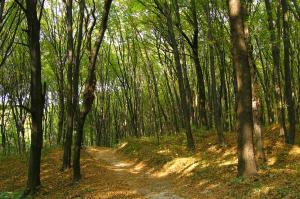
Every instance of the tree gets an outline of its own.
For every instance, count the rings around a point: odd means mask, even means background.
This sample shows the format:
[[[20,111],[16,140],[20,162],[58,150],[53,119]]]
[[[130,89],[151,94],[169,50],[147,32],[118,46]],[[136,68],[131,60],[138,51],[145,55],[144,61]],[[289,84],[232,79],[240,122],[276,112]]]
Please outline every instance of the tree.
[[[81,146],[83,135],[83,129],[87,114],[89,113],[92,107],[94,99],[94,93],[96,85],[96,76],[95,72],[98,54],[102,43],[104,38],[105,33],[107,26],[112,0],[105,0],[104,5],[104,9],[101,21],[100,28],[100,32],[97,38],[93,49],[89,47],[89,64],[88,75],[83,95],[83,101],[82,108],[80,111],[77,122],[76,135],[76,139],[74,149],[73,172],[73,178],[75,181],[79,181],[81,177],[80,166],[80,154]],[[90,42],[92,41],[87,41]]]
[[[289,29],[290,31],[288,20],[288,5],[286,0],[281,0],[282,9],[283,29],[283,33],[284,55],[284,63],[285,91],[285,95],[288,113],[289,128],[285,138],[286,138],[286,143],[290,144],[294,144],[295,140],[295,127],[296,123],[295,118],[295,114],[294,103],[292,95],[291,75],[290,66],[290,42]]]
[[[253,127],[252,104],[251,82],[251,78],[250,67],[248,57],[248,51],[245,39],[244,24],[244,0],[228,0],[229,15],[230,21],[232,43],[233,53],[233,63],[236,69],[237,87],[237,122],[238,144],[238,176],[248,176],[255,175],[257,172],[254,152],[253,139]]]
[[[71,148],[72,144],[74,116],[73,99],[73,60],[74,56],[73,49],[73,11],[72,13],[73,7],[73,0],[67,0],[65,1],[66,7],[66,11],[67,33],[67,63],[68,67],[67,78],[67,129],[65,137],[64,149],[63,162],[62,169],[71,168]]]
[[[19,1],[15,0],[19,5],[25,13],[27,22],[27,26],[28,46],[30,54],[31,72],[30,92],[31,102],[30,110],[32,123],[31,130],[31,140],[29,161],[28,170],[28,174],[27,187],[24,195],[35,193],[40,187],[41,182],[40,179],[41,152],[43,140],[42,122],[44,101],[45,85],[44,87],[44,92],[41,79],[41,72],[42,66],[41,61],[40,38],[40,22],[41,14],[38,18],[37,9],[38,0],[26,0],[26,9]],[[43,3],[41,7],[40,9],[43,9]]]
[[[190,121],[190,113],[188,108],[186,90],[184,83],[182,68],[181,62],[180,59],[180,54],[174,30],[174,24],[171,13],[172,13],[170,5],[165,1],[161,3],[157,0],[155,0],[155,3],[160,13],[160,16],[165,17],[167,28],[167,36],[168,34],[167,40],[170,45],[171,46],[174,57],[176,72],[179,87],[180,101],[180,111],[183,115],[183,126],[184,126],[187,139],[187,147],[192,150],[196,149],[195,148],[194,140],[192,135]]]
[[[276,30],[274,26],[273,14],[272,13],[272,8],[269,0],[265,0],[265,4],[266,8],[268,23],[268,29],[270,33],[270,40],[272,47],[272,57],[274,70],[275,96],[277,102],[278,115],[280,115],[278,118],[280,126],[280,134],[285,135],[286,135],[285,116],[283,104],[282,93],[281,77],[280,72],[281,68],[280,59],[280,42],[276,37]],[[280,34],[278,31],[278,35]],[[279,26],[279,24],[276,25]]]

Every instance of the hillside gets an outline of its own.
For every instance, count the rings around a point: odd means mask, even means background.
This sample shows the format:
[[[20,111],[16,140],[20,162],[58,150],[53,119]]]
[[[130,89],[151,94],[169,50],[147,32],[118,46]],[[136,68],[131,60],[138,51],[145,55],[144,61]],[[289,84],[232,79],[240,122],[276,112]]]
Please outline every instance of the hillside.
[[[58,149],[52,149],[44,153],[42,161],[42,171],[41,175],[42,183],[41,191],[34,198],[101,198],[105,199],[120,198],[238,198],[300,198],[300,155],[299,138],[296,145],[286,147],[277,133],[277,127],[266,129],[264,141],[267,163],[259,163],[259,175],[246,180],[237,177],[236,168],[237,164],[235,139],[235,133],[226,133],[227,146],[223,148],[217,146],[215,134],[207,132],[194,132],[197,144],[196,153],[193,154],[185,149],[184,135],[163,136],[158,147],[155,138],[126,139],[114,149],[97,147],[90,147],[82,149],[82,171],[83,177],[80,183],[71,183],[71,170],[64,172],[60,171],[62,151]],[[16,198],[21,193],[26,181],[26,158],[11,157],[1,160],[0,169],[0,198]]]

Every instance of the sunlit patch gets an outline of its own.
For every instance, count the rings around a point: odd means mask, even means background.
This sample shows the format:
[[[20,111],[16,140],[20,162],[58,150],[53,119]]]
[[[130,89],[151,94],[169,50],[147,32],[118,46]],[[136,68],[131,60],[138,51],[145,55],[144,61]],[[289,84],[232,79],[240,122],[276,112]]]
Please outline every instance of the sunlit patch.
[[[293,146],[289,152],[289,155],[300,155],[300,147],[298,146]]]
[[[104,199],[119,198],[119,197],[122,198],[132,198],[136,197],[137,191],[123,190],[117,191],[119,190],[114,190],[112,191],[107,191],[103,193],[99,194],[95,194],[90,198],[100,198]],[[139,196],[138,198],[140,198]]]
[[[263,187],[257,187],[252,190],[252,196],[255,197],[259,197],[263,195],[267,194],[272,190],[274,189],[274,186],[265,186]]]
[[[169,162],[165,164],[162,168],[162,169],[155,173],[154,174],[155,177],[164,177],[171,174],[175,174],[186,175],[188,174],[196,168],[199,164],[198,160],[196,158],[192,157],[185,157],[183,158],[176,158]]]
[[[163,149],[165,150],[160,150],[156,152],[159,154],[170,154],[171,153],[170,149]],[[178,155],[177,153],[176,155]]]
[[[216,145],[214,145],[208,148],[209,153],[210,152],[218,152],[219,150]]]
[[[274,189],[274,186],[265,186],[260,189],[261,191],[261,193],[267,194],[270,190]]]
[[[133,173],[138,173],[146,167],[144,166],[146,166],[144,162],[139,162],[139,163],[135,165],[133,169],[129,170]]]
[[[198,180],[197,186],[202,186],[210,182],[208,181],[210,180],[200,180],[199,182]]]
[[[220,187],[220,183],[215,183],[217,184],[211,184],[207,186],[207,189],[214,189],[218,187],[219,185]]]
[[[235,159],[229,159],[231,160],[224,161],[218,164],[220,165],[217,166],[221,166],[219,167],[224,166],[233,165],[237,163],[237,160]]]
[[[114,164],[114,166],[119,167],[127,167],[133,165],[130,163],[122,162],[118,162]]]
[[[127,147],[128,142],[124,142],[117,148],[120,149],[121,149],[125,147],[126,145]]]
[[[267,165],[270,166],[274,165],[276,162],[277,161],[277,157],[270,157],[267,161]]]

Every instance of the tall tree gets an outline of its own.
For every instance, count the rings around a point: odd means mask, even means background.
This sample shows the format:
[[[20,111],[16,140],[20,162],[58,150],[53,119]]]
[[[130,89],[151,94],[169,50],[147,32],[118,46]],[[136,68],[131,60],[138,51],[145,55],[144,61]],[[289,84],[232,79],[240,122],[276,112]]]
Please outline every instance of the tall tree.
[[[251,78],[250,67],[248,57],[248,51],[245,39],[244,24],[244,0],[228,0],[229,16],[230,19],[231,35],[233,51],[233,63],[236,69],[237,89],[237,122],[238,144],[238,176],[249,176],[257,174],[257,171],[255,159],[253,141],[253,128],[252,105]]]
[[[189,19],[189,23],[192,25],[193,29],[193,33],[192,38],[189,38],[187,34],[183,31],[182,27],[177,23],[176,24],[176,25],[180,32],[186,40],[192,50],[192,59],[193,59],[196,71],[197,83],[197,100],[198,100],[200,121],[199,120],[200,125],[204,127],[208,127],[208,121],[206,107],[206,97],[204,80],[203,73],[201,66],[199,54],[199,26],[197,12],[197,5],[195,0],[191,0],[189,8],[190,8],[191,16]]]
[[[25,193],[27,195],[36,192],[40,187],[40,176],[41,154],[43,139],[42,121],[43,113],[44,100],[45,86],[43,91],[41,79],[41,67],[42,69],[41,61],[40,38],[40,19],[42,11],[39,17],[37,8],[38,0],[25,0],[26,6],[25,8],[19,1],[15,0],[19,5],[25,13],[27,22],[27,28],[28,44],[30,56],[31,72],[30,92],[31,102],[30,112],[31,114],[31,140],[29,161],[28,168],[28,174],[27,187]],[[40,9],[43,9],[43,3],[41,7]]]
[[[73,37],[73,0],[67,0],[65,1],[66,7],[66,11],[67,33],[67,63],[68,67],[67,78],[67,131],[66,131],[64,147],[63,162],[62,169],[70,168],[71,166],[71,151],[73,132],[74,115],[73,100],[73,57],[74,59],[73,50],[73,42],[74,44]]]
[[[190,123],[190,114],[187,102],[186,88],[185,87],[183,74],[182,67],[180,59],[180,54],[178,46],[178,43],[176,39],[176,35],[174,29],[174,25],[171,7],[168,3],[169,2],[165,1],[161,3],[157,0],[155,0],[155,3],[160,13],[160,15],[165,17],[166,21],[167,29],[168,41],[172,49],[172,52],[174,57],[175,65],[175,69],[177,77],[179,87],[180,101],[180,108],[181,112],[183,115],[183,124],[184,126],[187,139],[187,147],[192,150],[194,150],[195,146]]]
[[[281,72],[280,59],[280,42],[276,37],[276,30],[274,24],[273,16],[272,12],[272,8],[269,0],[265,0],[265,4],[266,8],[268,23],[268,27],[270,34],[270,39],[272,47],[272,56],[274,71],[275,94],[276,102],[277,100],[278,118],[280,126],[280,134],[285,135],[286,135],[285,116],[283,104],[282,93],[281,77],[280,70]],[[278,26],[280,25],[276,23],[277,27]]]
[[[211,2],[208,2],[205,7],[206,13],[207,18],[208,30],[209,50],[210,69],[211,79],[212,96],[213,104],[213,109],[214,121],[217,132],[218,139],[218,143],[222,146],[226,145],[225,144],[225,140],[223,132],[223,124],[221,114],[220,106],[219,101],[217,95],[216,75],[215,74],[216,70],[215,69],[215,42],[213,33],[212,22],[212,16],[213,12],[211,8]]]
[[[285,87],[285,98],[287,106],[289,126],[285,142],[289,144],[294,144],[295,140],[295,132],[296,128],[295,114],[294,103],[292,93],[291,77],[290,60],[290,42],[289,29],[290,31],[289,24],[288,5],[286,0],[281,0],[282,9],[283,29],[283,34],[284,54],[284,67]]]
[[[73,172],[73,177],[74,181],[79,181],[81,177],[80,166],[80,153],[83,135],[83,130],[87,115],[90,111],[92,107],[94,99],[94,95],[96,84],[96,76],[95,72],[98,55],[100,48],[104,38],[107,27],[109,15],[110,7],[111,9],[112,0],[105,0],[104,5],[104,10],[102,16],[99,35],[97,36],[94,47],[89,49],[89,61],[88,76],[86,81],[84,90],[83,95],[83,100],[82,107],[79,114],[77,122],[76,135],[76,139],[74,149]]]

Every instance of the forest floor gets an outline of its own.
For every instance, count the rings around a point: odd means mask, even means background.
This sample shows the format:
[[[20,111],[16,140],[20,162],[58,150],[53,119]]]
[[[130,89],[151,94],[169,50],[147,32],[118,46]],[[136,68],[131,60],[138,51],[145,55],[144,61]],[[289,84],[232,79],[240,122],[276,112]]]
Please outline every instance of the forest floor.
[[[82,149],[82,181],[78,184],[72,182],[72,171],[60,172],[62,149],[46,150],[43,155],[41,173],[42,186],[40,192],[33,198],[94,198],[109,199],[132,198],[137,199],[142,198],[159,199],[203,198],[300,198],[300,135],[298,131],[296,145],[288,146],[283,143],[283,138],[278,135],[278,128],[275,126],[264,129],[264,142],[267,161],[263,163],[258,160],[259,175],[250,179],[236,178],[237,161],[236,156],[236,133],[226,133],[227,147],[219,147],[216,143],[215,133],[203,132],[194,132],[197,147],[194,154],[185,149],[185,136],[181,134],[169,136],[161,136],[159,146],[155,137],[149,138],[130,138],[125,140],[114,149],[99,147],[90,147]],[[27,166],[27,157],[16,157],[0,158],[0,198],[17,198],[21,194],[26,182]]]

